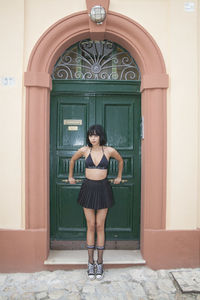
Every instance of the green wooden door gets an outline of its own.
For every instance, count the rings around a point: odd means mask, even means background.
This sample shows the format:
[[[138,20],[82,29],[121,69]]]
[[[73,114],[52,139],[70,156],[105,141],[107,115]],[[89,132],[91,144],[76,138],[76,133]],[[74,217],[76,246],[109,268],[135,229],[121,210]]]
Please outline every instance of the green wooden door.
[[[102,124],[107,134],[107,139],[108,145],[117,149],[122,156],[124,160],[123,182],[118,185],[112,184],[115,201],[114,205],[109,211],[106,223],[106,240],[115,242],[118,241],[139,241],[140,223],[140,165],[141,161],[140,152],[140,123],[141,119],[140,102],[139,83],[116,82],[89,82],[91,83],[58,80],[53,82],[53,90],[51,94],[51,114],[50,139],[51,143],[50,164],[50,200],[51,240],[54,241],[74,240],[79,241],[85,240],[86,236],[86,224],[82,209],[77,203],[78,192],[80,188],[81,182],[75,185],[71,185],[62,181],[68,177],[69,164],[69,160],[76,150],[85,144],[87,128],[94,124]],[[84,159],[82,158],[75,163],[74,176],[79,179],[84,178]],[[111,179],[117,175],[117,162],[111,158],[109,169],[108,178]]]

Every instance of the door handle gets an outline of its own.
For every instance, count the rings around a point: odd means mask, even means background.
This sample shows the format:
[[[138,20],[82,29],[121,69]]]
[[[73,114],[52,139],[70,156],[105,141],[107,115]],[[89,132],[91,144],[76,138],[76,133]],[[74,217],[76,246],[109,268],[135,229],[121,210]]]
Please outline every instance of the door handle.
[[[124,179],[120,181],[122,182],[120,183],[125,183],[129,181],[125,179]],[[109,182],[114,183],[114,179],[110,179]]]
[[[123,183],[125,183],[129,181],[125,179],[120,181]]]
[[[64,180],[61,181],[67,183],[70,181],[68,179],[64,179]],[[82,180],[81,179],[77,179],[75,180],[77,184],[77,182],[82,182]]]
[[[126,183],[129,181],[125,179],[124,179],[120,181],[122,182],[120,183]],[[61,181],[67,183],[70,181],[68,179],[64,179],[64,180]],[[78,182],[82,182],[82,179],[77,179],[75,180],[78,184]],[[110,179],[109,182],[114,183],[114,179]]]

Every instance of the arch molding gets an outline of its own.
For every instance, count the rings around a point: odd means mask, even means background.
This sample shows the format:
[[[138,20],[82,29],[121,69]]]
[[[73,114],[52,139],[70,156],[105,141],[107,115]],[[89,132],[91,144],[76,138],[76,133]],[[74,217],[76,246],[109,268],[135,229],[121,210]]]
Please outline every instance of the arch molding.
[[[151,259],[149,249],[149,237],[148,232],[154,230],[165,230],[166,214],[166,120],[166,90],[168,86],[168,76],[166,72],[164,60],[160,50],[153,38],[142,26],[125,16],[114,12],[108,11],[105,29],[104,38],[117,43],[129,51],[136,61],[140,69],[142,78],[141,83],[142,114],[144,118],[144,137],[142,141],[141,192],[141,250],[146,261],[151,265]],[[26,199],[26,230],[42,230],[45,234],[45,243],[41,242],[40,248],[48,257],[49,245],[49,143],[49,116],[50,92],[52,85],[50,74],[56,61],[66,48],[83,39],[90,38],[89,20],[87,10],[69,16],[52,25],[40,38],[32,51],[25,76],[26,96],[26,169],[25,173],[26,181],[25,191]],[[41,264],[47,257],[42,257]],[[98,39],[98,29],[95,37]],[[102,30],[99,35],[102,37]]]

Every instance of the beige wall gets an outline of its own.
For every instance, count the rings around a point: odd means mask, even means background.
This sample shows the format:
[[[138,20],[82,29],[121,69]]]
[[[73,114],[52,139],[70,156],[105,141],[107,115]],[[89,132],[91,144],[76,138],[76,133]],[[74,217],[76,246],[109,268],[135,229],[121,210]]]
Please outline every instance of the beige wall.
[[[171,1],[170,10],[170,28],[169,45],[170,63],[169,67],[170,79],[170,84],[168,104],[168,185],[167,222],[168,228],[173,229],[185,229],[196,228],[197,224],[197,197],[198,187],[197,183],[198,169],[198,83],[197,46],[197,31],[198,27],[197,18],[197,2],[194,12],[184,12],[183,7],[184,1]]]
[[[40,37],[49,27],[60,19],[66,17],[66,16],[76,12],[86,10],[86,5],[85,0],[77,0],[73,1],[67,0],[61,0],[57,1],[53,0],[25,0],[25,64],[26,66],[31,52],[35,44]]]
[[[0,34],[1,38],[0,73],[1,80],[0,89],[0,137],[1,143],[0,154],[0,228],[21,228],[21,191],[22,187],[21,183],[22,179],[22,137],[22,100],[23,56],[24,30],[24,9],[23,0],[18,0],[12,1],[6,1],[0,0]],[[15,78],[15,85],[6,86],[2,84],[2,78],[7,77]]]
[[[161,50],[166,64],[167,72],[170,77],[170,86],[168,92],[168,106],[167,108],[168,118],[167,178],[167,229],[192,229],[197,227],[199,223],[199,204],[200,200],[198,197],[198,176],[200,169],[198,169],[198,131],[198,93],[199,85],[198,70],[198,31],[198,1],[190,1],[195,3],[194,12],[186,12],[184,9],[185,0],[153,1],[146,0],[136,1],[129,0],[125,1],[116,0],[111,2],[110,9],[126,15],[135,20],[145,28],[154,38]]]
[[[198,175],[199,171],[198,166],[198,92],[199,86],[197,57],[198,51],[198,42],[197,38],[198,24],[197,14],[198,10],[198,1],[191,1],[195,3],[195,8],[194,12],[186,12],[184,9],[185,0],[153,1],[144,0],[138,1],[125,1],[116,0],[111,2],[110,9],[126,15],[134,19],[146,29],[154,38],[161,50],[166,64],[167,72],[170,77],[170,86],[168,92],[168,105],[167,109],[168,119],[167,178],[167,229],[193,229],[197,227],[199,218],[198,207],[200,199],[198,197]]]
[[[198,182],[200,170],[200,160],[198,156],[198,142],[200,148],[200,141],[198,134],[200,127],[198,120],[199,106],[198,102],[199,90],[198,65],[199,61],[197,56],[199,47],[197,14],[199,1],[195,1],[195,12],[184,12],[184,0],[110,0],[110,10],[124,14],[141,24],[155,39],[163,54],[166,64],[167,72],[170,76],[170,87],[168,91],[168,157],[167,166],[168,170],[167,179],[167,229],[193,229],[200,225],[200,206],[198,196],[199,187]],[[12,87],[0,87],[1,119],[1,128],[4,128],[2,135],[3,154],[0,158],[2,166],[0,176],[2,187],[0,193],[0,227],[13,228],[23,227],[24,209],[24,134],[25,107],[22,84],[22,67],[25,72],[31,51],[39,38],[51,25],[60,19],[72,13],[86,9],[85,0],[68,1],[64,0],[55,1],[51,0],[28,0],[6,1],[0,0],[1,5],[0,18],[6,26],[1,27],[1,34],[4,38],[3,54],[0,58],[1,66],[1,72],[16,77],[16,85]],[[11,23],[15,26],[7,26]]]
[[[197,203],[198,201],[197,208],[197,225],[200,230],[200,82],[200,55],[198,55],[198,100],[197,98],[198,104],[198,177],[197,175],[198,190]],[[200,53],[200,1],[198,1],[198,10],[197,8],[198,14],[198,28],[197,35],[198,45],[198,49],[197,53]]]

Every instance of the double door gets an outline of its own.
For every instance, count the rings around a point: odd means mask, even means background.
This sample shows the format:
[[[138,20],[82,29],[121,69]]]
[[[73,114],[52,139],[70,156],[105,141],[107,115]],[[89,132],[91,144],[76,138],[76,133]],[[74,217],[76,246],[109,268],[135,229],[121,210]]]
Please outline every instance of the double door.
[[[53,90],[51,95],[50,154],[50,205],[51,241],[54,246],[65,241],[84,241],[86,238],[86,223],[82,208],[77,202],[77,198],[84,175],[85,166],[83,157],[76,161],[74,169],[74,177],[79,180],[76,185],[71,185],[65,181],[68,176],[70,158],[78,149],[86,144],[86,135],[88,127],[94,124],[100,124],[104,127],[107,137],[107,145],[113,147],[122,155],[124,161],[123,180],[119,185],[113,185],[112,179],[117,176],[118,164],[116,160],[110,158],[108,177],[112,185],[115,202],[113,207],[109,209],[106,224],[106,241],[115,247],[118,242],[125,246],[128,242],[135,241],[134,247],[138,249],[140,226],[140,165],[141,161],[140,152],[140,124],[141,118],[139,85],[130,83],[107,84],[109,83],[96,82],[87,84],[62,81],[58,80],[53,82]]]

